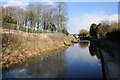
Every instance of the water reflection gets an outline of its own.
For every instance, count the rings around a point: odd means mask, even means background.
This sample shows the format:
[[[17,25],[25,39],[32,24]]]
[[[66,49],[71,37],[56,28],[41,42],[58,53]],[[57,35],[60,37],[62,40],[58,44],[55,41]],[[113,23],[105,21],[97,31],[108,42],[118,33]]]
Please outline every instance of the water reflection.
[[[48,78],[46,77],[51,78],[53,78],[57,76],[59,77],[63,75],[65,70],[65,64],[67,64],[67,62],[66,62],[64,57],[65,57],[63,53],[64,53],[64,50],[60,51],[56,51],[56,53],[54,54],[51,53],[55,53],[53,52],[50,53],[53,54],[49,56],[45,58],[38,58],[25,64],[20,66],[21,67],[14,67],[16,68],[9,70],[11,71],[3,71],[3,78],[8,77],[15,77],[20,78],[18,77],[25,78],[23,77],[32,78]],[[20,74],[25,74],[23,75]]]
[[[98,59],[102,58],[100,56],[100,50],[99,46],[97,46],[94,42],[84,41],[84,40],[80,42],[79,45],[81,49],[87,48],[89,45],[89,52],[91,56],[97,56]],[[90,42],[90,46],[89,44]]]
[[[34,61],[27,64],[27,69],[26,69],[28,74],[31,76],[38,77],[50,77],[48,78],[53,77],[54,77],[60,74],[58,74],[60,70],[61,71],[65,71],[61,69],[65,69],[65,66],[66,62],[64,56],[64,54],[62,54],[64,52],[60,52],[61,54],[57,53],[59,54],[55,54],[51,56],[48,57],[48,58],[41,60],[42,59],[38,59]]]
[[[100,65],[99,61],[96,56],[91,56],[91,54],[95,54],[95,55],[99,56],[98,53],[95,53],[94,50],[97,51],[97,50],[93,48],[98,48],[90,44],[90,46],[89,47],[89,42],[82,42],[78,44],[76,44],[74,45],[67,48],[67,49],[55,51],[50,53],[51,55],[47,57],[43,58],[36,58],[35,60],[28,62],[25,64],[18,67],[13,67],[15,68],[5,71],[3,71],[3,78],[102,78],[102,72],[101,63]],[[90,51],[92,53],[89,53],[89,49]]]
[[[89,41],[88,43],[87,41],[88,45],[86,48],[81,48],[80,45],[82,43],[83,46],[84,44],[83,40],[81,43],[75,45],[70,47],[66,50],[66,58],[68,62],[67,67],[67,71],[65,77],[78,78],[102,78],[102,72],[101,63],[99,63],[99,61],[96,56],[94,56],[92,57],[89,52],[89,46],[88,48],[89,44]],[[86,46],[86,43],[85,44]]]
[[[98,60],[99,59],[101,58],[100,53],[100,49],[95,43],[91,42],[90,41],[89,51],[92,57],[93,56],[97,56]]]
[[[79,44],[80,48],[83,48],[81,49],[88,47],[89,42],[80,42]]]

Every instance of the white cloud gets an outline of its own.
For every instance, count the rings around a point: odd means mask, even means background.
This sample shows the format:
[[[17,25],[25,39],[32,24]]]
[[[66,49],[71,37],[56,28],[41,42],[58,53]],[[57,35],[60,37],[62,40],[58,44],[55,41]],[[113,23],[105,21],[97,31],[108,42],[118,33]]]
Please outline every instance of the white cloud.
[[[91,24],[94,23],[98,24],[100,22],[104,20],[113,21],[118,21],[118,14],[108,15],[102,12],[103,13],[100,12],[96,12],[98,13],[91,13],[82,15],[78,17],[73,18],[69,20],[67,25],[68,27],[68,31],[71,33],[78,33],[81,29],[85,28],[83,29],[88,29],[89,30]]]
[[[3,5],[4,7],[11,6],[15,6],[24,7],[28,5],[29,3],[28,2],[24,2],[19,0],[10,0],[4,4]]]
[[[53,0],[42,0],[39,2],[46,2],[50,5],[54,5],[54,4]]]
[[[51,5],[54,5],[54,2],[52,1],[47,2]]]
[[[49,4],[50,5],[54,5],[54,2],[51,0],[42,0],[38,1],[34,0],[35,1],[30,1],[18,0],[10,0],[6,1],[3,5],[4,7],[11,6],[18,6],[22,8],[27,6],[29,3],[30,2],[45,2]]]

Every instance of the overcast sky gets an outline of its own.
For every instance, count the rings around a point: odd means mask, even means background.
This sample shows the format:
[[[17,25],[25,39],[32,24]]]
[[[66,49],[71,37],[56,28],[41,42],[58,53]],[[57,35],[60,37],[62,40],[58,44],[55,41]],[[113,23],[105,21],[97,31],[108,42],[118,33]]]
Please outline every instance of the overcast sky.
[[[78,33],[80,30],[84,28],[84,29],[88,29],[89,30],[90,25],[93,23],[98,23],[102,21],[103,20],[115,21],[118,20],[118,0],[89,0],[89,3],[88,1],[87,3],[88,0],[65,0],[67,5],[68,11],[68,19],[69,17],[68,21],[67,28],[70,34],[71,33]],[[28,0],[0,0],[0,5],[7,6],[20,6],[21,8],[25,8],[29,3],[38,2],[38,1],[41,2],[47,2],[47,4],[54,5],[54,1],[62,1],[60,0],[30,0],[32,1]],[[111,2],[106,2],[109,1]],[[70,2],[67,2],[68,1]],[[95,1],[97,2],[94,2]]]

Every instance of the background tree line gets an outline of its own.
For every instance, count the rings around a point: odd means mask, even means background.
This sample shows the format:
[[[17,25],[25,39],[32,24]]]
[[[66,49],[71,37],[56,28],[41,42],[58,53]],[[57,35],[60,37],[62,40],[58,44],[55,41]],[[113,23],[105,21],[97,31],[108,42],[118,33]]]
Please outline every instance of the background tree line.
[[[59,3],[55,3],[55,5],[43,5],[39,3],[37,4],[30,4],[26,7],[28,8],[23,9],[19,7],[11,6],[9,6],[5,7],[1,6],[2,12],[2,27],[5,28],[9,29],[20,30],[26,32],[38,33],[39,32],[55,32],[68,33],[66,28],[67,18],[67,8],[66,4],[62,2],[57,2]]]
[[[79,33],[79,36],[84,38],[87,37],[91,37],[93,39],[109,39],[107,38],[112,39],[114,36],[114,40],[116,38],[117,40],[120,34],[120,23],[119,23],[115,21],[109,22],[111,21],[104,20],[106,21],[102,21],[102,22],[98,24],[92,23],[90,27],[89,31],[85,29],[81,29]]]
[[[104,21],[103,21],[97,25],[98,24],[92,23],[94,24],[91,24],[89,32],[90,32],[90,36],[95,39],[102,39],[100,38],[104,39],[107,38],[109,33],[117,32],[117,34],[113,36],[118,36],[120,33],[120,27],[119,23],[114,21],[112,22],[106,20]],[[112,35],[111,37],[113,37]],[[119,33],[119,34],[118,35],[118,33]]]

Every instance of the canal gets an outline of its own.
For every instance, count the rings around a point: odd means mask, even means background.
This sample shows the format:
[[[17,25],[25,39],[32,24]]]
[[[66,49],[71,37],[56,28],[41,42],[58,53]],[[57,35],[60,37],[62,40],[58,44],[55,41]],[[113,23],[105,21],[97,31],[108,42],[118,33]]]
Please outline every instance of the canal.
[[[39,57],[35,59],[24,64],[18,66],[14,66],[14,67],[8,70],[4,70],[2,73],[2,78],[101,78],[101,79],[103,78],[103,74],[101,61],[100,54],[97,50],[93,49],[96,48],[89,43],[91,42],[81,42],[76,44],[75,44],[63,50],[57,50],[50,53],[54,53],[53,54],[48,56],[44,58],[39,58]]]

